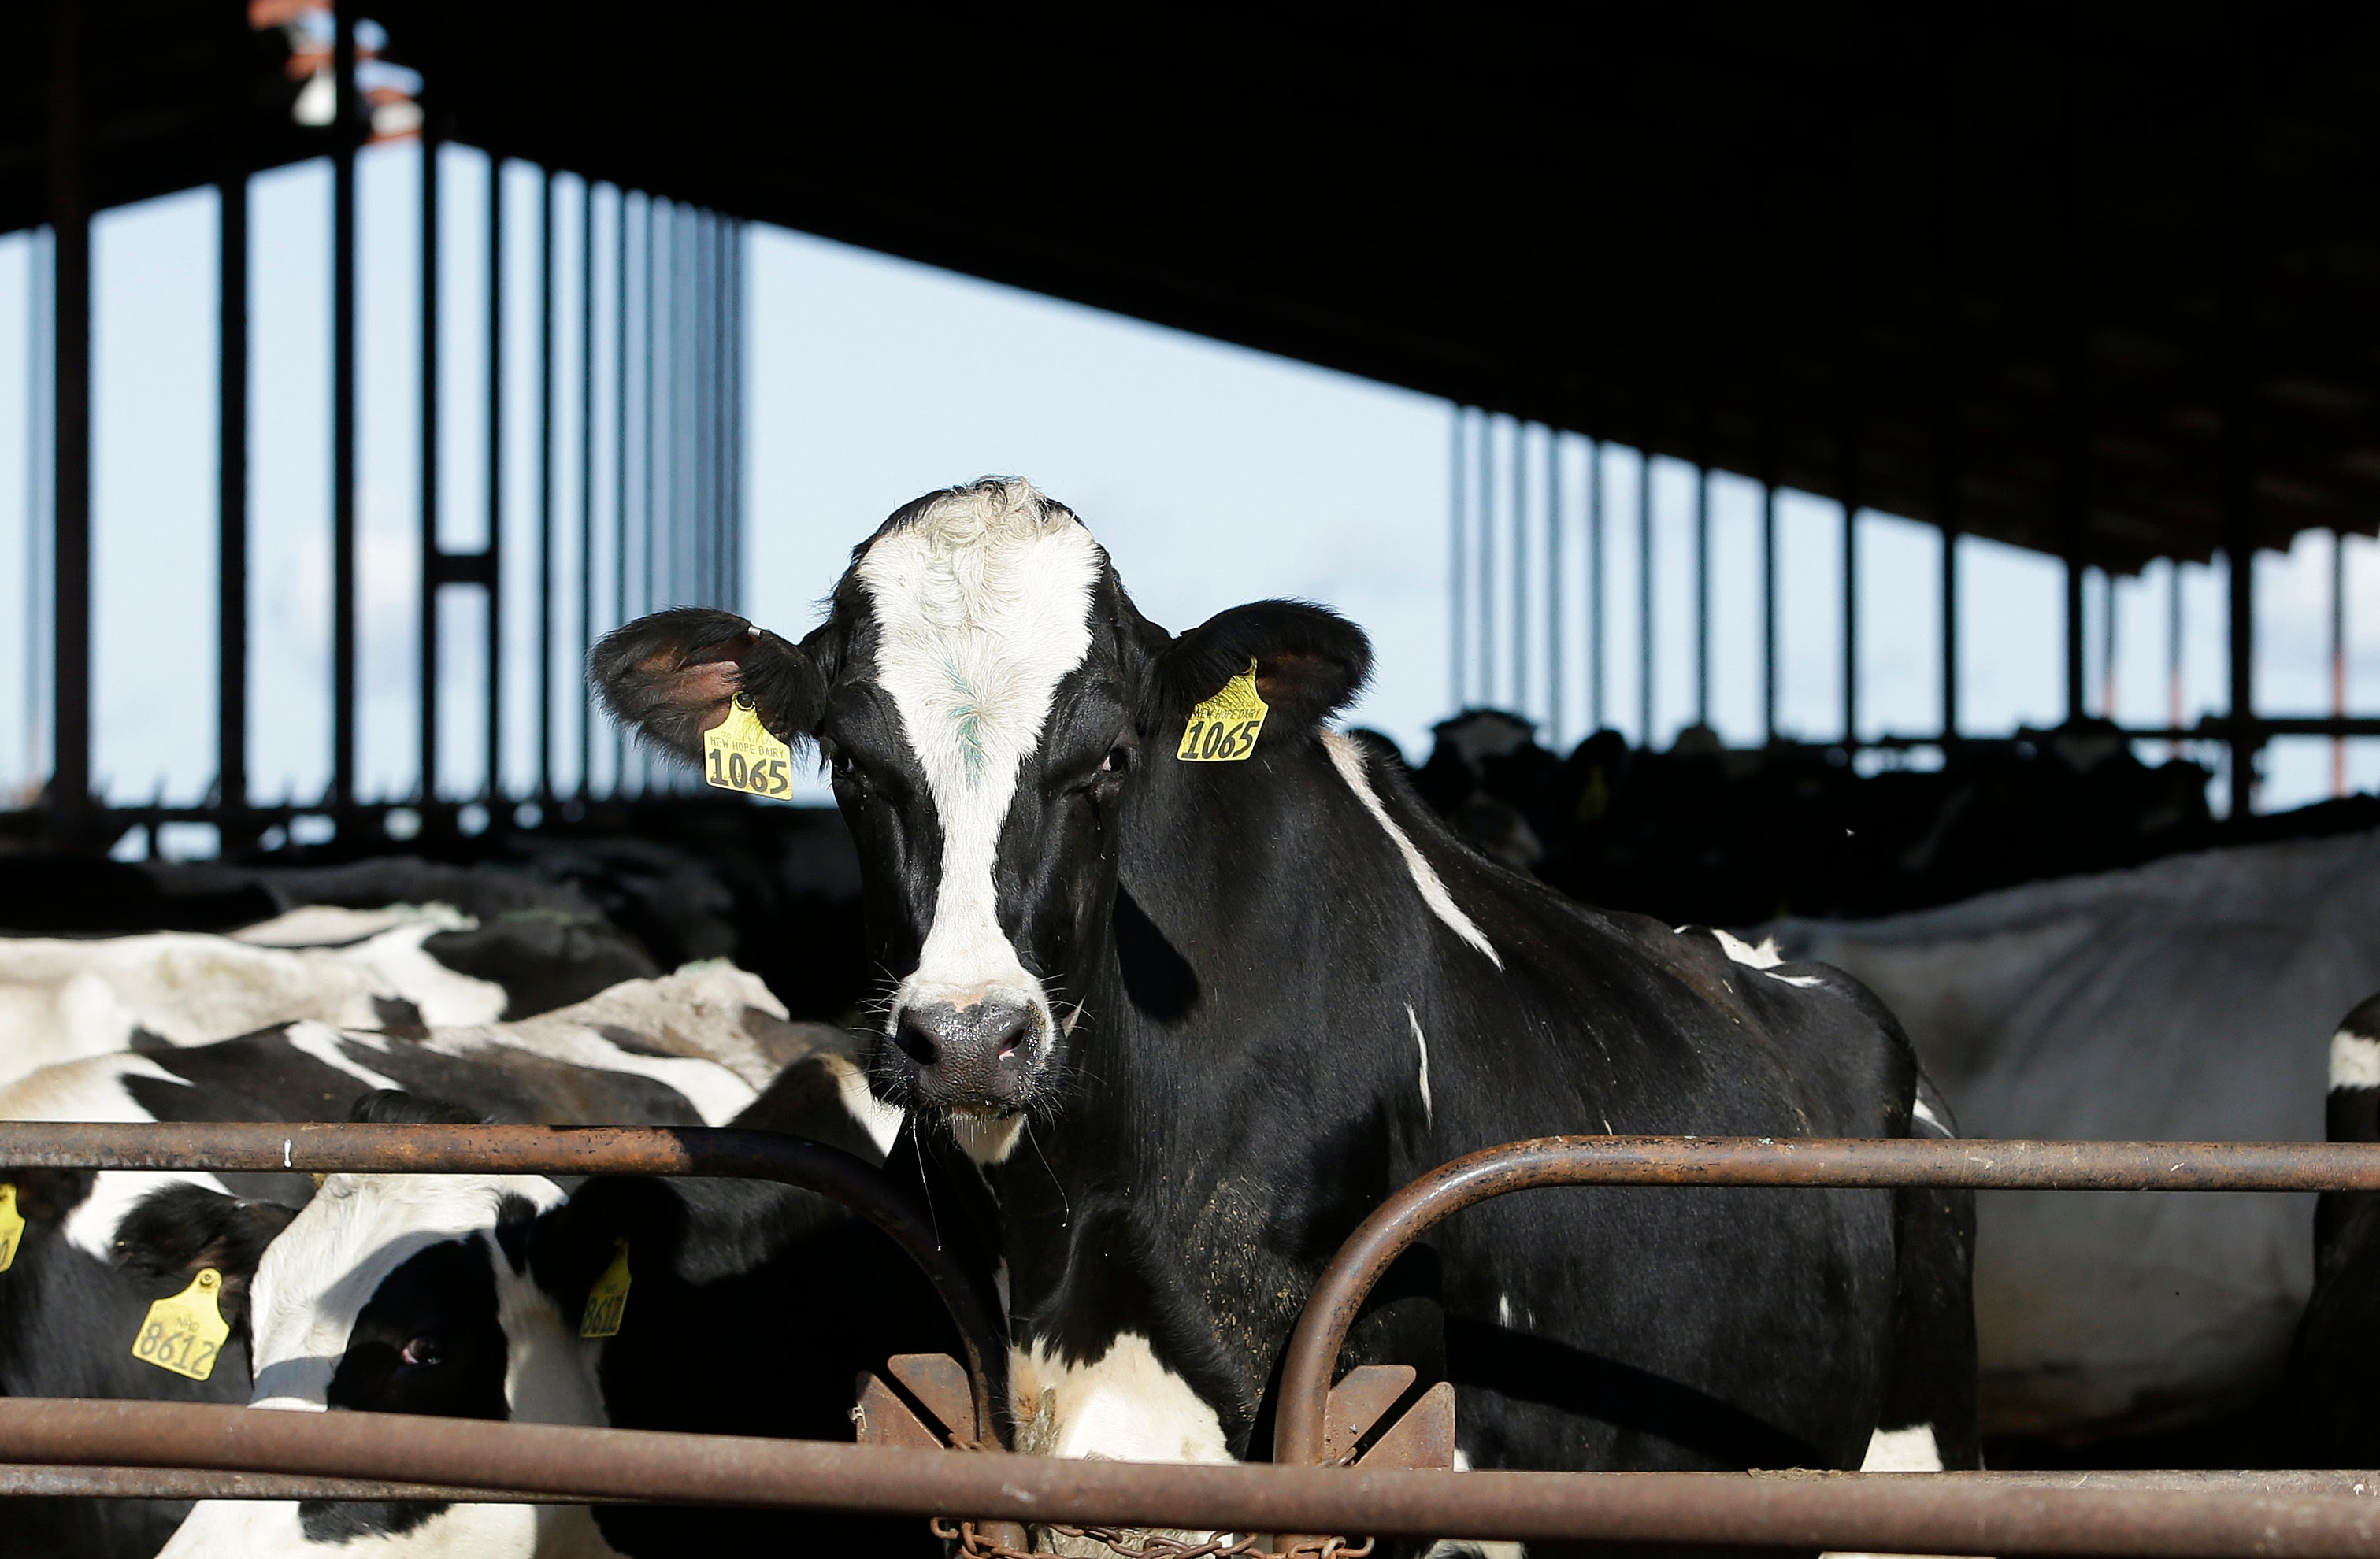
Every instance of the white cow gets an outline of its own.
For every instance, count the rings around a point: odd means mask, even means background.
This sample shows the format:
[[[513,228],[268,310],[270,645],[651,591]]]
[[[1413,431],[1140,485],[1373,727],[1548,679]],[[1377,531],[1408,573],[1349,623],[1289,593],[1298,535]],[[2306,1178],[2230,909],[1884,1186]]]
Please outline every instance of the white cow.
[[[1899,1014],[1968,1137],[2321,1141],[2328,1045],[2339,1015],[2380,986],[2380,832],[2174,856],[2133,870],[2028,885],[1942,908],[1865,922],[1785,921],[1767,927],[1789,957],[1833,962],[1865,983]],[[1987,1427],[1996,1432],[2082,1437],[2174,1426],[2240,1405],[2276,1380],[2311,1284],[2311,1194],[1989,1192],[1980,1195],[1975,1291]]]

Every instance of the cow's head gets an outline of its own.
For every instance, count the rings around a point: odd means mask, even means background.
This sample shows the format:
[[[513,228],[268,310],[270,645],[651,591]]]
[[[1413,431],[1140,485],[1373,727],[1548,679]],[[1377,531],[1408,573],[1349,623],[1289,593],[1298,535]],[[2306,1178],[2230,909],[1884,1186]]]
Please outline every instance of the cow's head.
[[[263,1252],[252,1287],[253,1407],[303,1411],[359,1410],[601,1425],[604,1420],[589,1345],[529,1271],[528,1246],[540,1215],[563,1201],[553,1182],[534,1177],[334,1175]],[[469,1553],[491,1559],[552,1559],[606,1553],[585,1506],[237,1501],[198,1502],[160,1559],[328,1559],[362,1541],[373,1554]],[[473,1119],[435,1103],[378,1093],[358,1106],[358,1118],[380,1121]]]
[[[870,1084],[892,1104],[946,1111],[963,1142],[982,1152],[1013,1140],[1014,1118],[1050,1098],[1080,1010],[1070,993],[1105,949],[1117,866],[1119,819],[1145,764],[1171,761],[1191,708],[1254,663],[1269,712],[1258,741],[1268,752],[1309,739],[1318,720],[1350,698],[1368,671],[1369,648],[1360,630],[1316,606],[1272,600],[1236,608],[1176,638],[1138,614],[1100,548],[1074,514],[1019,480],[989,478],[908,503],[856,550],[823,624],[797,645],[726,612],[682,609],[629,623],[597,647],[590,671],[610,709],[657,744],[691,758],[740,697],[781,740],[815,739],[860,852],[872,949],[892,987],[869,1065]]]

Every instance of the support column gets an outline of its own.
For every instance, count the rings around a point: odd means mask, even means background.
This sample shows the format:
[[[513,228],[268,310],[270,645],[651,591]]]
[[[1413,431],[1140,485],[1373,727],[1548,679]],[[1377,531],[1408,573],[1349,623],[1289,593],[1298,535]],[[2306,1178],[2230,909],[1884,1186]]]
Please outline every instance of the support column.
[[[48,145],[50,218],[53,234],[53,755],[47,799],[65,834],[71,836],[91,805],[91,635],[90,492],[91,394],[90,195],[87,179],[88,126],[85,72],[86,9],[83,0],[52,0],[51,111]]]
[[[335,110],[333,126],[332,381],[332,591],[333,597],[332,777],[329,802],[334,808],[346,808],[356,800],[358,607],[356,529],[356,159],[359,119],[355,91],[354,3],[336,5],[334,64]]]
[[[1467,702],[1467,591],[1465,502],[1466,408],[1458,404],[1451,408],[1449,460],[1450,480],[1450,695],[1452,707],[1458,709]]]

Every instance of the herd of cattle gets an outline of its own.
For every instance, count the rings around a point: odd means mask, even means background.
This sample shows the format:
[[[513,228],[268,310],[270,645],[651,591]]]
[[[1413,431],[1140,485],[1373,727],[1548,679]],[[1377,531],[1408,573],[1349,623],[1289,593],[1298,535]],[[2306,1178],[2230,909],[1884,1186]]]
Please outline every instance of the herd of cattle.
[[[1330,728],[1369,665],[1362,633],[1313,606],[1259,601],[1176,635],[1143,618],[1077,518],[1021,482],[985,480],[905,507],[856,551],[823,625],[796,644],[721,611],[672,610],[613,634],[592,667],[607,707],[657,745],[688,755],[739,706],[778,741],[817,744],[849,828],[841,914],[786,915],[751,862],[707,872],[694,848],[573,845],[516,865],[144,869],[140,892],[13,900],[0,949],[0,1118],[49,1121],[507,1121],[759,1127],[844,1146],[911,1185],[1008,1321],[1005,1421],[1019,1451],[1178,1461],[1261,1457],[1271,1435],[1267,1394],[1306,1288],[1348,1232],[1393,1189],[1464,1151],[1549,1132],[2313,1139],[2380,1140],[2380,838],[2376,833],[2204,850],[1876,920],[1784,919],[1711,931],[1588,906],[1463,841],[1377,741]],[[1975,1467],[1992,1443],[2088,1459],[2125,1438],[2257,1417],[2276,1465],[2370,1466],[2368,1323],[2380,1311],[2380,1203],[2346,1198],[2131,1195],[1638,1189],[1505,1197],[1446,1224],[1393,1267],[1351,1335],[1344,1362],[1405,1361],[1459,1390],[1458,1467]],[[0,1170],[0,1242],[22,1220],[0,1283],[0,1391],[847,1438],[855,1377],[891,1353],[952,1350],[953,1325],[912,1264],[869,1226],[813,1194],[761,1183],[632,1178]],[[808,1547],[935,1550],[922,1522],[609,1506],[0,1501],[0,1553],[240,1559],[358,1552],[543,1559]],[[207,1274],[229,1335],[201,1380],[140,1355],[144,1320]],[[1227,690],[1247,740],[1210,753],[1184,739]],[[832,954],[772,943],[813,923]]]

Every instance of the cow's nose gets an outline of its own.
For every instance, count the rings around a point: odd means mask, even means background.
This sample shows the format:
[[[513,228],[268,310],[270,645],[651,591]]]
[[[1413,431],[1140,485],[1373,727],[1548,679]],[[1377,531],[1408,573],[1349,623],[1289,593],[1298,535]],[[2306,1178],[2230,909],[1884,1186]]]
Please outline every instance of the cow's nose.
[[[947,1001],[918,1004],[905,1008],[895,1027],[894,1040],[916,1066],[919,1083],[930,1102],[941,1105],[1001,1106],[1012,1100],[1027,1067],[1037,1018],[1028,1003],[993,998],[962,1008]]]

